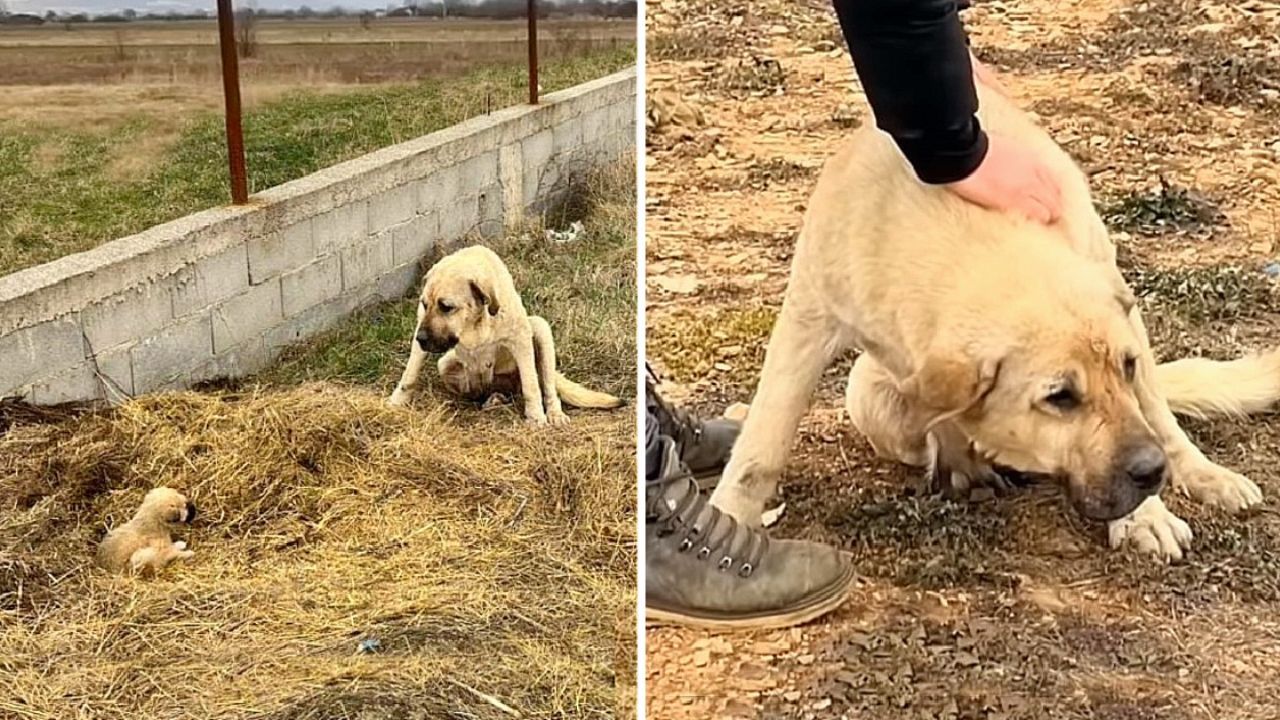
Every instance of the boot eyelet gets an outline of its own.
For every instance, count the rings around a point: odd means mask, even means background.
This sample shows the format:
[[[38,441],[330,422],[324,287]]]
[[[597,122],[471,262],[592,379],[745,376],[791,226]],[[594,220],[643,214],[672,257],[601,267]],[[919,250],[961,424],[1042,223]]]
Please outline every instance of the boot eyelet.
[[[744,563],[740,569],[738,573],[740,577],[745,578],[750,577],[752,573],[754,568],[751,563]]]
[[[711,553],[711,549],[704,546],[698,551],[697,556],[699,560],[704,560],[708,558]]]
[[[718,569],[721,571],[725,571],[731,568],[733,562],[732,558],[728,556],[723,556],[718,565]]]
[[[691,549],[693,545],[692,541],[688,538],[685,538],[680,544],[678,548],[678,552],[684,553]]]

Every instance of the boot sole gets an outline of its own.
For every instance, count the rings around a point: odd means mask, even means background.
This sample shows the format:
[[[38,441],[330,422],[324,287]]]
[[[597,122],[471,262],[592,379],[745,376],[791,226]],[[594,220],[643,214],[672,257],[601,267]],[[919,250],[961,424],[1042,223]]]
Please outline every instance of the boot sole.
[[[652,606],[645,606],[645,627],[679,626],[711,630],[779,629],[807,623],[833,611],[846,601],[855,577],[854,568],[850,565],[838,580],[821,593],[811,598],[802,606],[767,612],[744,615],[734,615],[670,609]]]

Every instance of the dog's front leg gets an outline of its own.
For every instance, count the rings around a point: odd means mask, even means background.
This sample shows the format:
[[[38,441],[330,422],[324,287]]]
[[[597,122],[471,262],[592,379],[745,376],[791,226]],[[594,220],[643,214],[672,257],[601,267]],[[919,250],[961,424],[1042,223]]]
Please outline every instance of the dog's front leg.
[[[823,310],[818,301],[789,291],[770,338],[758,387],[741,433],[735,443],[722,479],[711,497],[711,502],[726,513],[749,525],[758,526],[766,503],[774,496],[779,478],[788,458],[795,435],[821,374],[843,347],[836,322]]]
[[[549,324],[542,317],[533,316],[529,318],[536,355],[538,377],[546,407],[547,420],[552,424],[567,424],[570,420],[563,410],[557,387],[557,365],[554,341]]]
[[[1155,381],[1156,367],[1147,332],[1138,310],[1134,308],[1131,312],[1131,321],[1142,346],[1139,356],[1139,367],[1135,379],[1135,389],[1144,416],[1160,440],[1169,462],[1172,483],[1175,488],[1201,502],[1235,512],[1257,505],[1262,499],[1262,494],[1257,485],[1244,476],[1210,461],[1182,430]]]
[[[417,327],[411,341],[411,353],[405,369],[395,390],[388,400],[389,406],[398,407],[407,405],[412,398],[416,386],[421,376],[427,353],[421,348],[416,339],[417,335]]]
[[[547,424],[548,418],[544,410],[532,335],[518,339],[516,346],[512,349],[516,362],[524,404],[525,419],[529,422],[535,424]]]

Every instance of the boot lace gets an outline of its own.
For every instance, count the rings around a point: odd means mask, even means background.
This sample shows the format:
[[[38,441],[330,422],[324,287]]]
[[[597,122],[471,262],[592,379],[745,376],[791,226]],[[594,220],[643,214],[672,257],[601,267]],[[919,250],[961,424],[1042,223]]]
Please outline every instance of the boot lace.
[[[648,501],[647,516],[657,525],[656,533],[659,538],[680,537],[678,552],[687,553],[697,548],[695,557],[702,562],[718,556],[716,563],[719,571],[726,572],[737,566],[737,574],[744,579],[750,577],[759,564],[768,547],[768,537],[763,533],[744,526],[712,505],[691,480],[686,480],[689,486],[672,508],[659,491]],[[672,456],[674,447],[664,454],[668,462],[680,462]],[[740,534],[743,538],[742,542],[734,542]]]

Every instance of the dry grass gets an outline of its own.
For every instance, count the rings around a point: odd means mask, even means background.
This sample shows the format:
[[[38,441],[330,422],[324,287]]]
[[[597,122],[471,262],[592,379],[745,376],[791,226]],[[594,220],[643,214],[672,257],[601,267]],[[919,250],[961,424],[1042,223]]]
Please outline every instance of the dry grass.
[[[456,76],[482,64],[520,62],[526,58],[526,25],[522,20],[504,21],[462,20],[443,22],[428,20],[377,20],[366,29],[353,18],[305,21],[261,20],[255,27],[255,55],[241,60],[240,69],[244,84],[359,85],[414,81],[422,78]],[[221,81],[215,22],[135,23],[113,27],[87,26],[0,29],[0,86],[160,84],[182,86],[202,85],[216,92]],[[539,29],[539,51],[544,62],[633,44],[635,36],[635,20],[550,20]]]
[[[490,411],[437,395],[432,377],[411,411],[383,407],[388,382],[403,361],[413,303],[393,303],[297,353],[277,371],[232,390],[149,395],[107,412],[44,411],[17,405],[0,406],[0,718],[510,718],[488,696],[531,719],[634,716],[635,638],[635,408],[606,413],[570,410],[571,426],[531,430],[508,407]],[[591,241],[578,246],[540,247],[534,238],[508,240],[507,257],[530,304],[549,318],[578,380],[606,389],[634,375],[634,169],[624,165],[596,180],[584,209]],[[112,577],[89,564],[104,530],[127,519],[147,489],[159,483],[182,489],[200,507],[199,519],[179,534],[198,555],[151,582]],[[378,652],[357,652],[365,639],[377,639]]]
[[[0,583],[0,714],[22,717],[343,717],[369,705],[380,710],[369,717],[504,717],[464,686],[495,696],[528,717],[608,717],[633,676],[634,540],[634,426],[618,415],[577,415],[567,430],[531,432],[507,419],[384,409],[381,393],[314,383],[290,390],[227,394],[174,394],[147,397],[113,412],[11,429],[0,443],[0,558],[6,570]],[[147,489],[158,483],[183,489],[203,511],[185,537],[198,557],[153,583],[113,578],[87,565],[105,526],[126,521]],[[381,652],[361,655],[356,645],[365,637],[379,638]]]

